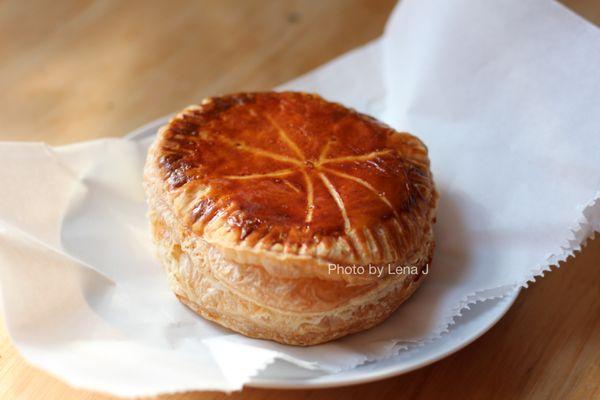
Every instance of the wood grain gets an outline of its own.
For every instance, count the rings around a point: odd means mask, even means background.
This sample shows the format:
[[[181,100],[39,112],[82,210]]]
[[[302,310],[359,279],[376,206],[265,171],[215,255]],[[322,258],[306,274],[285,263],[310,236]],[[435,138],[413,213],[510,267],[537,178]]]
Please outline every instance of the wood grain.
[[[0,0],[0,140],[41,140],[55,145],[106,136],[119,136],[151,120],[174,111],[205,96],[232,91],[269,89],[380,35],[394,0],[179,1],[40,1]],[[514,307],[490,332],[460,352],[433,365],[399,377],[363,385],[327,390],[281,391],[250,389],[228,396],[217,393],[191,393],[160,397],[164,399],[282,399],[408,398],[547,399],[600,399],[600,242],[596,238],[583,252],[521,293]],[[109,396],[73,389],[50,376],[27,365],[11,345],[4,326],[0,324],[0,399],[111,399]],[[596,23],[600,23],[600,2],[569,0],[571,8]]]

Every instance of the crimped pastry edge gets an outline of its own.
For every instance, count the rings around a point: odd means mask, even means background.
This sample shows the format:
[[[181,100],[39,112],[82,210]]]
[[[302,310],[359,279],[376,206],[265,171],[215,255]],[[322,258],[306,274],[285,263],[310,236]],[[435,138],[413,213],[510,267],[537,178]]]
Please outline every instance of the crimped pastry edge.
[[[161,219],[166,235],[154,235],[159,257],[168,275],[173,290],[181,302],[203,317],[251,337],[275,340],[282,343],[300,345],[313,345],[367,329],[383,321],[416,290],[423,280],[408,276],[375,278],[371,276],[340,275],[330,274],[326,265],[332,262],[343,264],[386,264],[422,266],[430,262],[434,244],[432,228],[437,202],[437,194],[433,185],[426,148],[421,156],[430,180],[430,197],[419,205],[419,209],[399,220],[392,220],[397,226],[391,228],[382,224],[366,227],[367,232],[354,232],[350,234],[363,234],[367,241],[361,243],[365,251],[359,253],[359,258],[347,257],[343,250],[344,244],[350,238],[329,238],[319,246],[302,248],[289,251],[280,247],[259,246],[231,239],[231,227],[227,227],[226,218],[215,219],[198,230],[190,218],[190,207],[196,203],[206,188],[196,182],[185,186],[183,190],[170,188],[160,167],[160,144],[169,122],[160,132],[149,152],[145,168],[144,184],[148,197],[153,230],[157,230],[156,221]],[[262,266],[274,276],[296,279],[317,278],[333,282],[344,281],[351,285],[376,285],[373,289],[352,298],[345,299],[343,304],[324,311],[307,310],[296,312],[262,304],[219,281],[212,272],[215,257],[221,262],[241,265],[254,264]],[[406,246],[382,250],[368,242],[375,237],[375,242],[384,243],[395,234],[401,236],[400,241],[408,241]],[[180,257],[173,257],[173,248],[178,248],[187,262],[182,262]],[[187,109],[173,119],[179,118],[198,105]],[[219,215],[226,216],[228,211],[224,208]],[[417,138],[408,135],[414,140],[422,144]]]

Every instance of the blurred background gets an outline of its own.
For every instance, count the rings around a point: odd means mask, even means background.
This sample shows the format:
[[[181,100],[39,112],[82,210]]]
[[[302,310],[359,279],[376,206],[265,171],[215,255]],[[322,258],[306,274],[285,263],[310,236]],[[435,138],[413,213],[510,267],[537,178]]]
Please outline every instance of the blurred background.
[[[120,136],[142,124],[201,100],[205,96],[233,91],[266,90],[308,71],[333,58],[380,35],[396,0],[340,0],[268,1],[264,0],[154,1],[131,0],[127,1],[15,1],[0,1],[0,102],[1,140],[42,140],[55,144],[105,136]]]
[[[147,122],[173,112],[206,96],[234,91],[266,90],[308,71],[333,58],[381,35],[386,20],[395,4],[396,0],[167,0],[41,1],[1,0],[0,8],[0,140],[42,140],[54,145],[107,136],[121,136]],[[593,0],[565,0],[573,9],[596,21],[600,21],[600,9]]]

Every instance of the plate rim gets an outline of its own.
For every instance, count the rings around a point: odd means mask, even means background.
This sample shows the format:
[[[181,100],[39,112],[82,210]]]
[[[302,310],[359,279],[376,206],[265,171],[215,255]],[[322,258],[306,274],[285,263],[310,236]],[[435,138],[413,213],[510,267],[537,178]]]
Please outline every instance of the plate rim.
[[[386,379],[405,374],[432,364],[453,354],[463,349],[478,339],[486,333],[502,319],[510,309],[515,302],[521,292],[521,287],[516,289],[502,297],[501,300],[508,300],[502,309],[499,309],[489,323],[478,330],[471,336],[467,339],[452,347],[432,357],[405,368],[391,366],[381,371],[371,371],[367,372],[361,377],[355,377],[332,381],[320,381],[314,382],[314,378],[296,381],[290,380],[283,380],[254,378],[243,386],[248,387],[267,389],[322,389],[357,385]],[[436,342],[443,339],[444,334],[440,337],[432,342]],[[334,376],[343,372],[325,375],[328,376]],[[495,299],[487,299],[483,301],[491,301]]]

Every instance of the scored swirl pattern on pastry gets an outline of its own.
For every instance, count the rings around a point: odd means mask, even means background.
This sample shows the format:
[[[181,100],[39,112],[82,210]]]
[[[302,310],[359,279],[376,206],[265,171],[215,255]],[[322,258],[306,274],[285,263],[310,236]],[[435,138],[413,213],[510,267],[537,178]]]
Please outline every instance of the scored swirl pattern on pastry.
[[[252,233],[270,236],[273,242],[289,242],[290,237],[336,236],[370,230],[367,235],[380,235],[371,229],[386,221],[395,225],[394,229],[403,229],[401,214],[422,213],[425,219],[433,196],[431,177],[428,170],[427,150],[419,140],[412,135],[399,133],[367,116],[316,96],[296,93],[262,93],[224,96],[209,99],[200,106],[188,108],[167,126],[160,143],[162,168],[174,191],[188,190],[197,196],[191,200],[193,219],[205,224],[218,215],[225,216],[229,225],[240,227],[242,240]],[[186,188],[191,182],[194,189]]]
[[[376,195],[396,214],[392,205],[383,193],[379,193],[371,184],[361,178],[339,171],[334,170],[326,167],[327,164],[333,164],[341,162],[363,162],[389,154],[394,150],[387,149],[354,156],[328,158],[328,151],[332,141],[327,141],[317,160],[308,160],[302,151],[281,126],[277,123],[273,117],[266,115],[267,120],[274,127],[281,138],[295,154],[297,158],[291,158],[243,144],[236,143],[239,150],[253,153],[258,155],[291,164],[293,168],[282,169],[271,172],[243,175],[229,175],[224,177],[229,179],[240,180],[267,178],[281,178],[296,173],[301,173],[306,183],[306,215],[305,222],[310,223],[313,217],[314,201],[314,193],[313,174],[319,178],[332,196],[344,220],[344,226],[346,230],[350,230],[351,224],[342,198],[326,174],[329,173],[350,180],[365,187]]]

